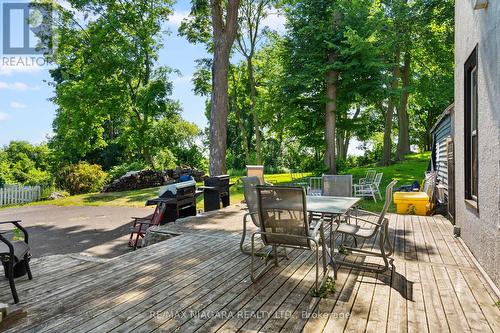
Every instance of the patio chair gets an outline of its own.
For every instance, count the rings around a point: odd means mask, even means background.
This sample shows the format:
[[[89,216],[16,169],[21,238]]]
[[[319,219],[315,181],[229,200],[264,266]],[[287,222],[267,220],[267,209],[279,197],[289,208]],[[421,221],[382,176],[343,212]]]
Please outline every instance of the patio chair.
[[[309,250],[315,252],[316,264],[316,275],[315,286],[318,291],[320,286],[319,279],[319,273],[320,257],[319,248],[322,247],[323,282],[327,272],[327,263],[326,259],[327,251],[324,233],[323,221],[319,220],[311,231],[307,212],[305,190],[299,187],[273,186],[272,187],[258,185],[257,192],[259,214],[261,225],[261,230],[253,233],[251,245],[251,278],[254,282],[264,274],[269,267],[267,257],[265,266],[258,275],[256,272],[255,265],[255,240],[256,236],[260,236],[264,244],[272,247],[274,265],[278,267],[278,256],[277,247]]]
[[[33,279],[29,265],[29,261],[31,257],[30,250],[28,243],[28,232],[20,224],[21,221],[6,221],[4,222],[0,222],[0,225],[5,224],[12,224],[20,230],[21,230],[24,235],[24,240],[9,240],[3,235],[10,231],[0,231],[0,258],[4,267],[5,275],[8,279],[12,295],[16,304],[19,302],[18,295],[15,286],[14,278],[22,275],[26,272],[30,281]]]
[[[361,264],[357,264],[353,262],[335,260],[335,264],[345,265],[351,267],[362,269],[377,273],[381,273],[385,271],[389,268],[388,258],[393,254],[393,247],[390,240],[388,224],[389,220],[385,216],[391,201],[393,188],[398,181],[394,180],[386,187],[386,200],[382,212],[378,214],[362,210],[358,210],[356,216],[350,216],[350,219],[357,219],[357,224],[345,223],[339,223],[333,230],[331,237],[335,240],[337,233],[345,235],[367,239],[379,237],[379,247],[378,251],[367,250],[354,247],[345,247],[346,250],[354,254],[357,253],[364,255],[371,255],[383,258],[384,266],[378,269]],[[376,217],[376,221],[371,221],[357,216],[361,213]]]
[[[307,190],[307,194],[313,196],[321,196],[322,194],[322,184],[323,178],[321,177],[309,177],[309,185]]]
[[[360,178],[358,184],[361,185],[365,185],[373,183],[374,180],[376,176],[376,170],[367,170],[366,174],[364,178]]]
[[[149,227],[159,225],[163,218],[167,207],[166,203],[161,202],[157,204],[154,212],[151,216],[142,218],[136,217],[132,217],[134,220],[133,224],[131,228],[131,233],[129,239],[128,245],[135,250],[140,246],[139,241],[144,238],[146,232]]]
[[[322,180],[323,184],[322,193],[323,196],[352,197],[352,175],[323,175]]]
[[[240,243],[240,249],[243,253],[247,254],[251,254],[250,251],[244,249],[244,242],[246,237],[247,227],[247,222],[249,217],[257,228],[260,228],[260,224],[259,220],[257,195],[256,186],[261,185],[259,177],[254,176],[252,177],[246,177],[240,178],[244,186],[244,195],[245,201],[247,205],[248,211],[243,217],[243,230],[242,237]]]
[[[372,183],[366,184],[354,184],[354,196],[359,197],[372,197],[376,203],[377,201],[376,196],[378,195],[381,201],[382,197],[380,191],[380,185],[383,175],[383,173],[377,173]]]

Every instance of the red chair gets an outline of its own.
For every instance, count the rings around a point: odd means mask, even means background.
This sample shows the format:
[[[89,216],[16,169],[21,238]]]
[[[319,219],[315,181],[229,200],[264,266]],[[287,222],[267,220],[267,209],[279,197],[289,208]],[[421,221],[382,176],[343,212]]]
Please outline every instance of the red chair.
[[[142,218],[137,217],[133,217],[134,221],[133,225],[131,229],[131,232],[128,244],[131,248],[132,246],[135,251],[138,246],[139,240],[143,238],[147,229],[152,226],[158,226],[163,219],[166,209],[166,203],[160,202],[156,207],[154,213],[150,216]]]

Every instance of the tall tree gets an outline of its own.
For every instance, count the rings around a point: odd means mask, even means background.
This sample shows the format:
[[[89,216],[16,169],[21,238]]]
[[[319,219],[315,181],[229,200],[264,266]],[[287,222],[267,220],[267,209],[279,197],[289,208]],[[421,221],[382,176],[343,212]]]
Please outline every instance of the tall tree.
[[[209,171],[212,176],[220,175],[226,173],[227,127],[227,123],[229,103],[228,88],[229,61],[232,48],[238,29],[238,20],[239,0],[192,0],[192,5],[190,15],[187,19],[183,21],[179,29],[180,34],[184,36],[192,43],[203,43],[207,46],[207,50],[213,54],[212,61],[212,87],[210,104],[209,127]]]
[[[212,91],[210,121],[210,175],[214,176],[226,173],[227,126],[228,108],[228,82],[229,60],[232,46],[236,36],[238,24],[237,18],[238,14],[239,0],[228,0],[224,10],[222,0],[211,0],[211,11],[213,34],[213,46]]]
[[[287,10],[288,22],[286,40],[286,69],[285,92],[289,93],[290,111],[297,114],[290,118],[294,122],[301,123],[303,128],[298,130],[298,134],[305,130],[304,135],[310,143],[315,142],[317,135],[316,126],[322,125],[325,169],[330,173],[336,173],[336,139],[337,121],[341,112],[348,112],[352,104],[359,104],[360,96],[369,96],[382,88],[381,74],[384,64],[377,47],[379,42],[378,29],[381,13],[381,7],[368,0],[338,0],[329,2],[305,1],[293,3]],[[347,123],[348,118],[344,117]]]
[[[262,145],[260,120],[257,112],[256,105],[257,92],[255,78],[255,71],[253,62],[257,47],[264,31],[262,28],[262,22],[266,17],[272,0],[243,0],[240,7],[239,24],[239,32],[237,35],[237,48],[244,57],[247,63],[248,81],[251,102],[255,136],[256,160],[256,164],[262,164]]]

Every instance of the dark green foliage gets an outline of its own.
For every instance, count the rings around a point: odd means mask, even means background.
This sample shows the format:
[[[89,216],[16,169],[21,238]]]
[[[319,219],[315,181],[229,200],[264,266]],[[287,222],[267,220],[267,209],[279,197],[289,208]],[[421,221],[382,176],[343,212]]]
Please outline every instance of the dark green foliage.
[[[189,142],[189,149],[199,132],[195,125],[185,122],[180,115],[181,110],[178,102],[171,99],[173,86],[168,76],[176,71],[166,67],[157,66],[158,52],[162,45],[162,24],[172,12],[172,0],[155,1],[149,0],[115,2],[110,0],[86,1],[71,0],[70,4],[76,9],[73,13],[59,6],[56,13],[58,46],[54,54],[46,56],[56,65],[51,74],[55,91],[53,101],[58,107],[53,125],[55,135],[49,144],[56,154],[57,162],[62,165],[83,160],[99,164],[108,169],[115,165],[137,161],[148,164],[152,168],[159,168],[176,163],[175,150],[185,149]],[[79,23],[78,13],[86,17],[84,25]]]
[[[68,191],[71,195],[88,193],[101,191],[106,182],[108,177],[107,173],[102,170],[101,166],[84,162],[79,162],[81,163],[65,166],[56,174],[56,185],[60,188]]]
[[[314,297],[325,298],[330,294],[334,294],[336,290],[336,286],[335,281],[333,278],[329,277],[328,276],[322,286],[318,289],[314,288],[311,289],[311,296]]]
[[[39,185],[44,187],[52,185],[52,179],[50,171],[52,158],[52,153],[46,144],[34,145],[24,141],[13,141],[8,145],[0,149],[0,185],[10,184]]]

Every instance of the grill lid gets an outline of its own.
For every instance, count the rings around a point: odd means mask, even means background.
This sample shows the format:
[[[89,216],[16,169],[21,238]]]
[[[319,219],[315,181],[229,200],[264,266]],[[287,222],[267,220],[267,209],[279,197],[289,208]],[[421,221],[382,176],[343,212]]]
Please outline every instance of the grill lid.
[[[159,197],[160,197],[164,196],[168,191],[172,196],[176,196],[177,192],[178,189],[182,189],[188,187],[196,187],[196,183],[195,181],[191,176],[191,180],[178,183],[174,183],[160,188],[159,193]]]

